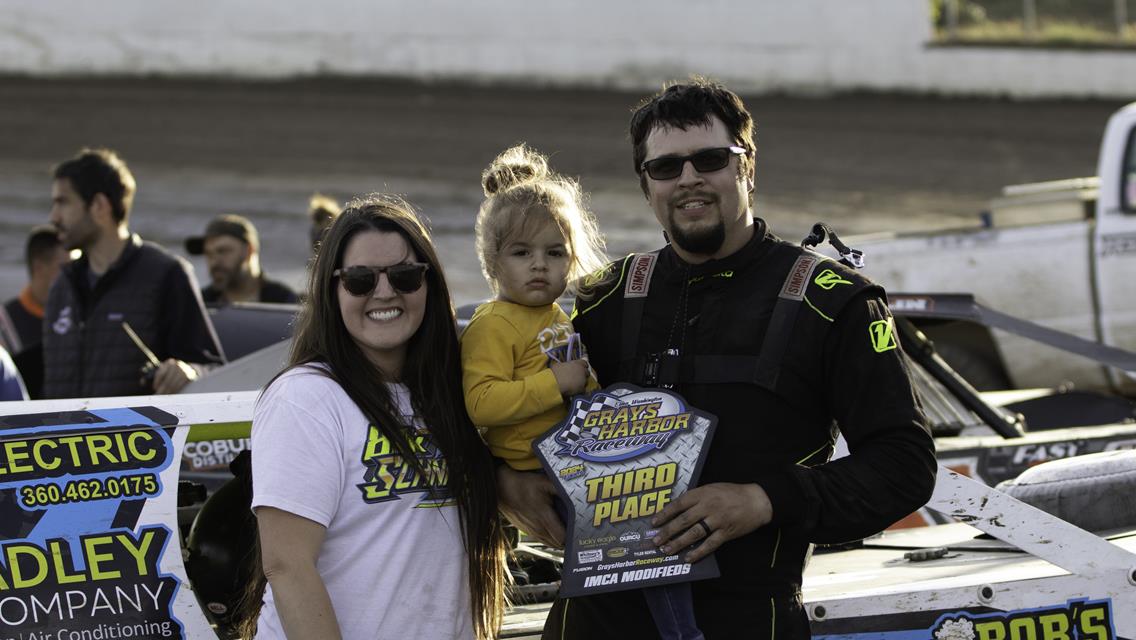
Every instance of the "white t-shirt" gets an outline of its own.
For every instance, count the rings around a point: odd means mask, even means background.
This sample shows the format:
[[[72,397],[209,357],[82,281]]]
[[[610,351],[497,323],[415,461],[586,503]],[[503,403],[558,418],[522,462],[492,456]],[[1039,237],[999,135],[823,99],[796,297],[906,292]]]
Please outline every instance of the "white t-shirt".
[[[393,449],[336,382],[309,367],[289,370],[270,385],[255,406],[252,429],[253,507],[269,506],[313,520],[328,529],[316,564],[327,588],[344,639],[473,639],[467,568],[458,511],[451,501],[434,499],[425,489],[426,484],[408,467],[394,465]],[[444,496],[445,463],[420,422],[414,419],[425,450],[421,456]],[[259,618],[257,638],[285,638],[270,586]],[[404,385],[390,384],[389,389],[404,417],[412,414],[409,392]]]

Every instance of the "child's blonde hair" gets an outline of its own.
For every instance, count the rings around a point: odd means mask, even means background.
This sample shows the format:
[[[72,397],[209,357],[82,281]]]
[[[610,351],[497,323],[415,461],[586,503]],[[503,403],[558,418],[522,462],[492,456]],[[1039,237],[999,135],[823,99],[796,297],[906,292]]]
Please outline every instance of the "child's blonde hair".
[[[545,156],[521,143],[502,152],[482,173],[482,184],[486,199],[480,207],[475,226],[476,244],[483,274],[493,289],[497,293],[496,264],[501,247],[517,235],[537,230],[543,224],[554,223],[565,238],[571,261],[568,270],[568,291],[585,297],[594,284],[584,277],[599,271],[605,265],[604,240],[600,233],[594,216],[585,206],[583,193],[576,181],[551,171]]]

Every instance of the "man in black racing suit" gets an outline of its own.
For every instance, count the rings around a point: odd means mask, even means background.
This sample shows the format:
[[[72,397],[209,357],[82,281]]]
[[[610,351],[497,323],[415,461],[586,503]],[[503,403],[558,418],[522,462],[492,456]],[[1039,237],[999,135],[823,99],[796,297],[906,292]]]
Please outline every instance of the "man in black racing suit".
[[[692,405],[717,415],[719,423],[698,486],[669,504],[659,516],[657,542],[670,554],[701,541],[687,556],[691,562],[715,552],[722,577],[693,583],[695,618],[706,638],[809,638],[809,623],[801,601],[802,572],[812,543],[841,543],[874,534],[921,506],[931,496],[936,468],[933,442],[911,385],[882,289],[843,265],[778,239],[752,212],[754,157],[751,117],[735,94],[718,84],[697,80],[668,88],[645,103],[632,117],[631,134],[643,191],[672,243],[654,253],[630,256],[613,264],[595,291],[578,300],[573,320],[603,386],[618,381],[675,388]],[[653,638],[657,635],[640,590],[556,601],[545,627],[545,639]],[[505,469],[498,472],[505,512],[537,537],[559,541],[563,534],[545,510],[552,484],[521,487]],[[829,462],[839,429],[849,444],[850,456]]]

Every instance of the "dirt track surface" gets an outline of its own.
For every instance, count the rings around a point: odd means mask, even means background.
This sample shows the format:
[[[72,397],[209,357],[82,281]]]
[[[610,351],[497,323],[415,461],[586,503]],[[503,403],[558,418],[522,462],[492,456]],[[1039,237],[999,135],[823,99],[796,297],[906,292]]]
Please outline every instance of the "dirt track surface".
[[[644,94],[333,79],[274,82],[138,79],[0,79],[0,298],[14,295],[23,282],[22,245],[26,228],[47,218],[51,166],[85,145],[114,147],[126,158],[140,185],[131,228],[180,252],[183,237],[200,233],[210,216],[227,211],[249,215],[261,230],[265,264],[271,274],[299,286],[307,256],[305,209],[309,194],[317,189],[342,198],[378,189],[403,193],[431,218],[458,303],[479,299],[488,293],[477,267],[470,233],[480,194],[479,173],[497,152],[521,140],[551,155],[553,168],[579,178],[588,191],[613,255],[656,246],[661,239],[632,172],[626,129],[629,110]],[[746,100],[758,123],[758,211],[783,236],[796,239],[816,220],[825,220],[844,233],[957,225],[972,218],[1006,184],[1092,175],[1104,122],[1119,102],[1023,102],[854,95],[823,98],[759,97]],[[198,278],[206,276],[198,259]]]

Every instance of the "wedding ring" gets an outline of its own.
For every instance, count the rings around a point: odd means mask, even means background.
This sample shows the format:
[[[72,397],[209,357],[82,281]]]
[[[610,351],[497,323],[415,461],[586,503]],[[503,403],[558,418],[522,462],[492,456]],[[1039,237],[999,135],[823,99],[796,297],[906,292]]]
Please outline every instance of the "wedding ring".
[[[711,529],[704,519],[700,519],[696,524],[702,528],[705,533],[705,537],[709,537],[712,533]]]

